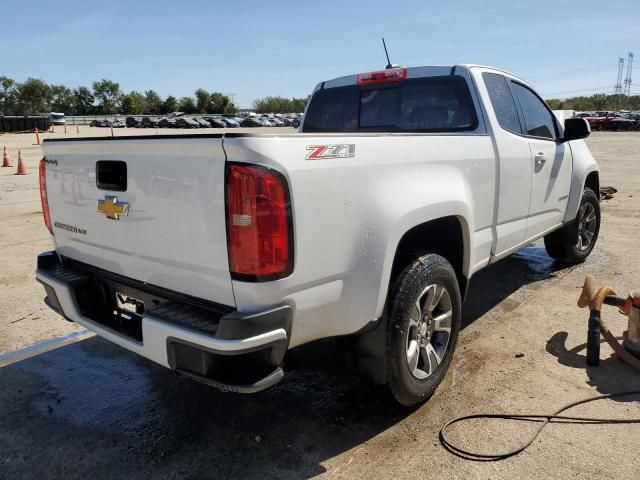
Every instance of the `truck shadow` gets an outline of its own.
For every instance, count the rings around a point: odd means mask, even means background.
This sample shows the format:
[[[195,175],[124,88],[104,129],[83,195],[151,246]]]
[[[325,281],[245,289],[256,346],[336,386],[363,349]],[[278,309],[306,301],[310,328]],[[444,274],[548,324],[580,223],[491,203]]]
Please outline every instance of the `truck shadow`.
[[[469,326],[490,310],[501,304],[506,314],[517,307],[518,303],[514,301],[509,301],[508,297],[523,287],[544,280],[553,278],[558,271],[569,269],[566,265],[559,264],[546,254],[544,247],[532,244],[520,249],[514,254],[500,261],[485,268],[473,276],[469,286],[467,297],[464,303],[462,328]]]

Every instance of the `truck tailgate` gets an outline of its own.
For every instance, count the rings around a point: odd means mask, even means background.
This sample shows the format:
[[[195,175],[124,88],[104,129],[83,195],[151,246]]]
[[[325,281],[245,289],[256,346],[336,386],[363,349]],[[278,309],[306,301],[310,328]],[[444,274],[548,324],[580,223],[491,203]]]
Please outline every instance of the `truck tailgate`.
[[[192,137],[184,136],[107,139],[103,140],[47,141],[44,145],[47,167],[47,190],[56,246],[60,255],[140,281],[228,306],[235,306],[229,270],[226,239],[224,186],[225,160],[221,136]],[[112,185],[98,187],[96,174],[98,161],[117,161],[126,163],[126,190],[120,191]],[[119,215],[114,214],[114,209],[97,208],[100,201],[110,203],[117,202],[118,211],[129,210]],[[123,163],[112,163],[120,172]],[[119,219],[108,218],[107,213]],[[108,172],[103,180],[109,180]]]

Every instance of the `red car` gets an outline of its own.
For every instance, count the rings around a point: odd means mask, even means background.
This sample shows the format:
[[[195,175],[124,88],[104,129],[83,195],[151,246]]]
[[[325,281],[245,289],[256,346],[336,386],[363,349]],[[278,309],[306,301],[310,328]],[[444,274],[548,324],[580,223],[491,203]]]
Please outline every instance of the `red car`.
[[[592,130],[602,130],[609,129],[611,120],[615,118],[621,117],[621,115],[613,112],[597,112],[592,116],[584,118],[588,121]]]

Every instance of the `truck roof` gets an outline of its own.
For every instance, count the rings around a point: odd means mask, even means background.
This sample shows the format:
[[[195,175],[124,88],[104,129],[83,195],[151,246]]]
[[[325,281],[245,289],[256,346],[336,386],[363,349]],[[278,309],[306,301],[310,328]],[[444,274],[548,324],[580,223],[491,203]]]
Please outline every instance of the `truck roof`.
[[[439,65],[423,66],[405,67],[401,66],[397,68],[406,68],[407,74],[406,78],[418,78],[428,76],[436,76],[453,74],[458,69],[467,71],[473,68],[480,68],[492,70],[509,76],[525,84],[530,86],[528,82],[517,76],[507,71],[494,67],[477,64],[456,64],[452,65]],[[331,88],[356,84],[359,73],[354,74],[338,77],[318,83],[314,91],[320,88]],[[380,69],[382,72],[384,69]]]

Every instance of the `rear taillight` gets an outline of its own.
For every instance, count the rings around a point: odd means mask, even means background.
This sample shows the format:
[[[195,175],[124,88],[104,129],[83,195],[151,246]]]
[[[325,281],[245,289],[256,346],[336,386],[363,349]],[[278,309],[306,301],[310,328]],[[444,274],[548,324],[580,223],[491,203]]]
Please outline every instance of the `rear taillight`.
[[[285,178],[278,172],[261,166],[240,164],[228,164],[226,175],[226,207],[227,237],[230,269],[233,279],[252,281],[265,281],[278,279],[290,274],[293,267],[293,253],[292,222],[288,186]]]
[[[361,85],[388,83],[406,80],[407,68],[392,68],[386,70],[364,73],[359,74],[357,78],[357,84]]]
[[[40,191],[42,210],[45,224],[50,233],[53,234],[52,226],[49,208],[47,192],[46,181],[46,162],[44,158],[40,161],[39,168],[39,177]]]

